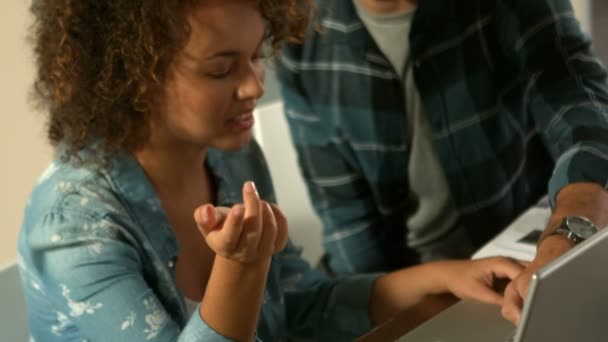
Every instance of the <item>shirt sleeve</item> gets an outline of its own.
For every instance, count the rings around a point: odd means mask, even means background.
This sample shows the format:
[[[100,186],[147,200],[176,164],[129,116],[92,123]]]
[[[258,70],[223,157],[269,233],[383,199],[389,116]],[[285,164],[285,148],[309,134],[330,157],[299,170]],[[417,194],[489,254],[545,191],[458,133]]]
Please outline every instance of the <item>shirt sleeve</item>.
[[[606,73],[600,61],[592,52],[590,39],[582,32],[569,0],[546,0],[538,1],[516,0],[502,3],[504,7],[499,11],[505,49],[519,64],[525,70],[529,80],[527,86],[529,93],[529,111],[532,116],[536,130],[543,134],[546,144],[557,162],[549,184],[550,203],[554,206],[556,197],[560,190],[567,185],[578,182],[593,182],[608,188],[608,91]]]
[[[299,251],[289,242],[286,248],[275,258],[275,262],[280,263],[280,283],[283,290],[287,320],[287,325],[290,336],[299,339],[319,341],[351,341],[372,329],[369,319],[369,303],[373,284],[380,275],[376,274],[360,275],[330,279],[321,272],[310,267],[308,263],[301,258]]]
[[[325,251],[330,255],[329,261],[333,271],[344,274],[387,270],[391,268],[384,249],[386,245],[382,216],[377,207],[370,184],[358,168],[355,157],[345,144],[340,144],[331,134],[327,117],[319,108],[313,109],[302,85],[302,77],[296,67],[300,48],[296,46],[287,46],[277,64],[277,75],[281,85],[285,115],[291,132],[290,136],[294,144],[301,173],[306,184],[312,205],[323,224],[323,242]]]
[[[135,248],[124,240],[111,224],[103,224],[101,229],[99,223],[86,225],[88,221],[76,214],[63,212],[48,215],[37,231],[58,231],[47,244],[40,244],[35,247],[34,260],[38,261],[34,266],[44,281],[43,291],[49,292],[45,295],[57,309],[63,325],[73,324],[89,341],[212,341],[223,342],[229,340],[215,331],[204,322],[198,313],[194,313],[183,329],[168,312],[149,284],[153,277],[144,277],[142,262]],[[69,233],[82,229],[97,230],[83,235],[74,235]]]

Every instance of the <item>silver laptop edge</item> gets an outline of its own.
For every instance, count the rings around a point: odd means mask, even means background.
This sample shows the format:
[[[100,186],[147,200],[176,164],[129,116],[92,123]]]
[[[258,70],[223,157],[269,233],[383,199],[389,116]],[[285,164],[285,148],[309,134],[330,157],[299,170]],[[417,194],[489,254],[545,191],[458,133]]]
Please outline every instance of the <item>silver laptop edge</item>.
[[[549,340],[539,337],[539,333],[544,334],[557,333],[564,338],[555,340],[582,341],[608,341],[608,325],[596,321],[608,316],[608,285],[608,272],[601,272],[591,275],[596,283],[576,282],[587,287],[586,296],[593,294],[592,298],[598,303],[606,303],[594,306],[593,312],[586,311],[592,316],[590,322],[584,315],[580,315],[581,303],[574,306],[579,314],[566,318],[572,323],[580,322],[581,319],[585,320],[584,326],[595,324],[591,329],[581,330],[569,324],[564,324],[562,312],[568,317],[569,305],[578,300],[576,296],[561,295],[563,290],[573,289],[563,282],[564,279],[578,278],[581,273],[572,271],[586,272],[586,267],[580,267],[582,261],[586,266],[591,261],[595,266],[604,265],[599,269],[608,270],[608,228],[605,228],[587,240],[579,244],[539,270],[532,277],[525,300],[520,323],[517,328],[503,318],[498,307],[472,300],[464,300],[459,302],[400,338],[399,342],[471,342],[514,341],[518,342],[539,341],[544,342]],[[547,300],[555,302],[548,311],[561,317],[556,321],[552,321],[545,305]],[[571,330],[577,332],[576,339],[569,338]],[[597,336],[589,335],[595,332],[602,334]],[[586,276],[579,279],[588,279]],[[538,322],[539,317],[544,318]],[[558,331],[552,330],[559,327]]]
[[[604,237],[604,235],[608,235],[608,227],[606,227],[585,241],[582,242],[551,262],[546,265],[537,271],[532,277],[522,311],[520,322],[516,330],[514,341],[520,341],[524,335],[525,331],[528,326],[530,312],[536,297],[535,293],[538,287],[539,280],[556,271],[569,262],[590,249],[596,244],[600,243]]]

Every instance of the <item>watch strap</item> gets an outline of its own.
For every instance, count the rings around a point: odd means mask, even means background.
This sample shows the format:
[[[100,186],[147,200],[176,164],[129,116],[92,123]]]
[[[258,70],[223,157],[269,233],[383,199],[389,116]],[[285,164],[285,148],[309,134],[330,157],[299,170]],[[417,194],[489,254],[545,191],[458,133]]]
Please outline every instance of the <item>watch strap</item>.
[[[563,222],[555,231],[550,234],[551,235],[555,234],[558,235],[562,235],[568,239],[576,244],[577,244],[583,241],[583,239],[578,236],[571,231]]]

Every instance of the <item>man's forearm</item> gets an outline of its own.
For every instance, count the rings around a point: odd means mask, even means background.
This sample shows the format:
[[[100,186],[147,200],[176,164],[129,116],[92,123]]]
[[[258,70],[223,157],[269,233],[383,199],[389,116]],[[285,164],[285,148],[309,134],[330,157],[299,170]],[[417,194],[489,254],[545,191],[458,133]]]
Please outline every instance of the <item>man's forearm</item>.
[[[556,204],[539,244],[539,253],[545,246],[545,242],[552,241],[557,246],[559,240],[554,238],[544,239],[555,231],[565,217],[570,216],[581,216],[585,217],[595,224],[600,229],[608,226],[608,191],[598,184],[594,183],[573,183],[563,188],[559,193],[556,200]],[[567,248],[566,244],[562,241],[562,245]]]

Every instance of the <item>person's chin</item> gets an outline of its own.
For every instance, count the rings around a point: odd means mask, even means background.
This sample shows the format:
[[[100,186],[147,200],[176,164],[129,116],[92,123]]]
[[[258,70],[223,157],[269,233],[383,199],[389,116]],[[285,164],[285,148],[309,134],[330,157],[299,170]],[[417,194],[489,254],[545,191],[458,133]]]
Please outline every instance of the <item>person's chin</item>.
[[[215,148],[226,151],[237,151],[243,148],[249,144],[252,140],[252,136],[251,131],[247,132],[243,132],[237,136],[235,136],[223,139],[211,145]]]

